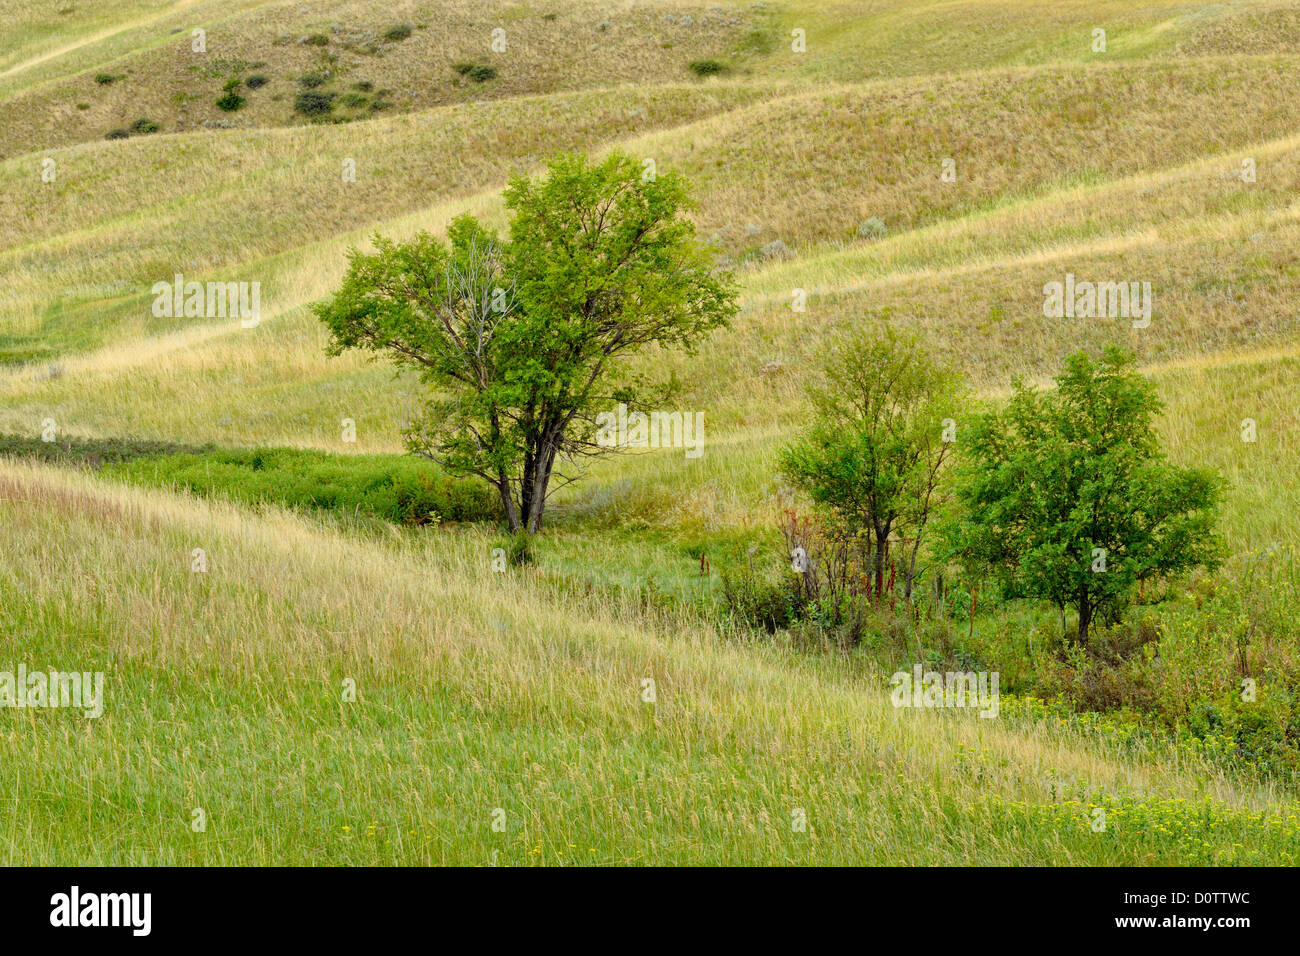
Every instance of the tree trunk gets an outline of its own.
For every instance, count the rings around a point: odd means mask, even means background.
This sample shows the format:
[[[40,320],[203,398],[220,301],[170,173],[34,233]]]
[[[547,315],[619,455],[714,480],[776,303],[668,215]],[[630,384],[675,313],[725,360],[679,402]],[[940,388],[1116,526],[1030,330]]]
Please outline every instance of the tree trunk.
[[[527,527],[530,534],[537,534],[540,530],[549,482],[558,448],[557,440],[549,436],[541,443],[534,465],[530,499],[527,514]]]
[[[523,464],[523,473],[520,485],[520,522],[531,522],[531,517],[533,510],[533,498],[535,491],[535,485],[537,462],[535,454],[526,451]]]
[[[511,535],[517,534],[522,529],[522,524],[517,506],[511,494],[509,481],[505,476],[501,476],[497,482],[497,486]]]
[[[884,572],[888,545],[888,527],[876,527],[875,552],[873,562],[873,569],[875,580],[875,590],[876,602],[880,603],[883,598]]]
[[[1092,614],[1092,610],[1089,599],[1087,586],[1083,586],[1080,590],[1078,610],[1079,614],[1078,639],[1082,647],[1087,647],[1088,635]]]

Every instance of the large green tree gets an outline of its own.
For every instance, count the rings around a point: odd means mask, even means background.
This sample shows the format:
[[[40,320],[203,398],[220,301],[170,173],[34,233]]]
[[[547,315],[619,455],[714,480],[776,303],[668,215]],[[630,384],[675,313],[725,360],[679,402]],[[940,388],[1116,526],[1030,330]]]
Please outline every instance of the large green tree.
[[[1213,530],[1223,482],[1213,471],[1175,466],[1167,462],[1152,421],[1162,408],[1153,385],[1136,370],[1131,354],[1112,346],[1097,361],[1082,351],[1069,356],[1053,390],[1039,391],[1019,379],[1005,408],[980,417],[959,442],[957,497],[960,509],[945,531],[955,551],[973,571],[991,570],[1006,596],[1045,599],[1077,611],[1079,642],[1086,643],[1093,620],[1115,621],[1130,602],[1139,582],[1220,561],[1222,545]]]
[[[408,447],[456,473],[479,476],[496,487],[511,531],[538,532],[555,475],[571,481],[578,474],[557,472],[557,461],[575,466],[582,458],[611,450],[595,440],[596,416],[620,401],[643,407],[666,396],[671,385],[632,372],[625,359],[648,346],[692,350],[707,333],[727,323],[736,311],[734,288],[695,239],[686,184],[674,173],[646,176],[637,161],[617,153],[598,163],[576,155],[557,156],[542,179],[512,178],[504,196],[511,223],[508,240],[500,238],[466,215],[451,223],[447,245],[424,233],[404,244],[376,238],[374,253],[353,252],[341,289],[314,310],[332,332],[331,353],[357,347],[383,354],[400,366],[416,369],[430,388],[427,404],[407,432]]]

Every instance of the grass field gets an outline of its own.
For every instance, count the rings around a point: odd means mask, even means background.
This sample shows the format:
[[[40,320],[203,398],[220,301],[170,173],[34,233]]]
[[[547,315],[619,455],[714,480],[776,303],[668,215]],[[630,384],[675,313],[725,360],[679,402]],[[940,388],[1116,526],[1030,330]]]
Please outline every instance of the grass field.
[[[1299,15],[1290,3],[817,0],[553,4],[496,0],[72,2],[56,14],[0,0],[0,639],[9,665],[105,672],[104,716],[0,708],[0,862],[15,864],[583,864],[1294,865],[1300,857],[1300,256]],[[787,497],[776,455],[809,417],[804,387],[836,334],[876,318],[920,333],[929,350],[961,367],[982,402],[1004,397],[1015,374],[1044,382],[1072,350],[1118,341],[1134,351],[1166,406],[1157,426],[1174,462],[1213,466],[1229,480],[1220,525],[1230,553],[1221,571],[1190,575],[1162,603],[1159,656],[1117,668],[1113,693],[1082,694],[1061,666],[1056,612],[1021,603],[970,616],[951,608],[902,636],[884,624],[852,655],[720,615],[721,573],[780,550],[776,522]],[[688,177],[699,233],[736,272],[742,311],[697,354],[643,353],[636,368],[682,382],[678,406],[705,412],[704,456],[656,450],[604,459],[557,497],[533,565],[494,571],[494,549],[510,547],[482,495],[401,453],[420,383],[353,354],[330,359],[312,305],[338,286],[350,247],[445,227],[465,210],[503,226],[502,189],[511,173],[537,173],[553,151],[615,149]],[[974,662],[1004,675],[1001,717],[890,706],[888,674],[918,662]],[[1044,318],[1042,287],[1066,275],[1151,282],[1153,320]],[[153,316],[151,285],[174,277],[261,283],[261,322]],[[328,118],[314,121],[294,106],[305,89],[333,94]],[[1261,707],[1245,711],[1233,701],[1242,672],[1259,678]],[[230,82],[245,102],[229,112],[215,105]],[[109,139],[141,118],[160,128]]]

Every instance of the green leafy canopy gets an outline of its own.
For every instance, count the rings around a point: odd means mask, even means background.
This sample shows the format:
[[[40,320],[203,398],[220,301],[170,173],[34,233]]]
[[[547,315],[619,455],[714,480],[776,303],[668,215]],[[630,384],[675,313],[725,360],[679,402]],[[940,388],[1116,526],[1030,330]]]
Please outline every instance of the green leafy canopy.
[[[1096,361],[1081,351],[1068,357],[1052,391],[1039,391],[1018,380],[1006,408],[979,417],[962,442],[957,489],[961,509],[945,530],[953,549],[972,569],[991,569],[1006,596],[1039,598],[1079,610],[1082,641],[1094,614],[1113,621],[1129,603],[1139,582],[1202,565],[1213,567],[1221,560],[1222,546],[1213,529],[1224,481],[1211,471],[1170,465],[1160,446],[1153,422],[1161,407],[1153,385],[1137,372],[1131,354],[1112,346]]]

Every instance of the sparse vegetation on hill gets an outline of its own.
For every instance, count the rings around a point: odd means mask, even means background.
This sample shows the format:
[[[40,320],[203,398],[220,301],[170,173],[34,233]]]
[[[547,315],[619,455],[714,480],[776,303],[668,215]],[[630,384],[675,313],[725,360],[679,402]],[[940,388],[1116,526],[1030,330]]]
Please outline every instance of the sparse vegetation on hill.
[[[109,671],[113,709],[90,732],[47,714],[0,738],[0,790],[30,795],[0,813],[4,862],[179,863],[1293,865],[1300,860],[1300,254],[1299,17],[1281,0],[928,4],[900,0],[540,5],[421,0],[390,10],[342,0],[165,7],[95,2],[50,17],[14,3],[0,13],[0,272],[0,635],[14,658]],[[538,482],[553,453],[595,442],[595,413],[620,408],[703,416],[699,456],[672,444],[591,458],[581,483]],[[914,670],[999,675],[999,716],[891,703],[891,675]],[[258,288],[259,316],[152,308],[171,283]],[[1051,306],[1051,287],[1151,288],[1133,309]],[[598,356],[616,354],[618,380],[590,377]],[[200,803],[215,823],[201,836],[185,826]],[[555,153],[573,153],[565,175],[541,178]],[[451,472],[408,451],[451,456]]]

